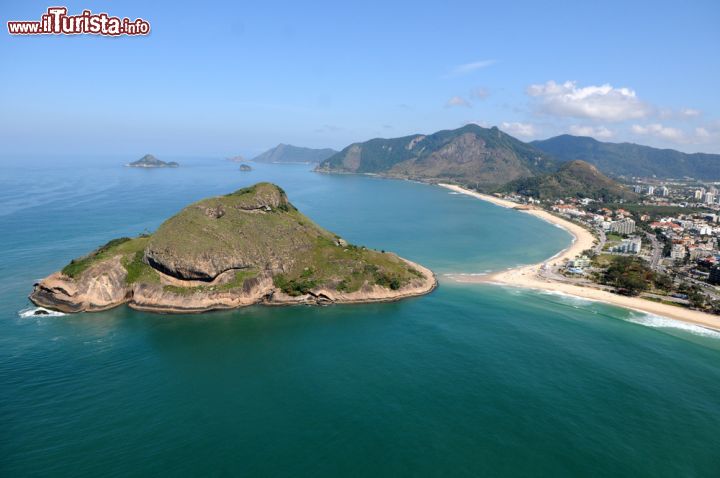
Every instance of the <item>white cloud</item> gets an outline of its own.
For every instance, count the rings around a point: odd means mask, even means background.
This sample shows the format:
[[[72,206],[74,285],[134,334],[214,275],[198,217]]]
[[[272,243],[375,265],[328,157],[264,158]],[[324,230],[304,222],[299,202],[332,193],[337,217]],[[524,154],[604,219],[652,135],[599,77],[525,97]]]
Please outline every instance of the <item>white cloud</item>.
[[[664,140],[682,144],[709,144],[720,141],[720,128],[716,128],[712,124],[695,128],[691,131],[685,131],[681,129],[667,126],[657,123],[653,124],[641,125],[636,124],[631,127],[632,132],[639,135],[650,136]]]
[[[578,136],[588,136],[596,138],[608,138],[613,137],[614,133],[606,127],[602,126],[595,127],[586,125],[571,125],[570,130],[571,134]]]
[[[701,111],[696,109],[690,108],[685,108],[680,111],[681,115],[685,117],[695,117],[700,116],[701,112]]]
[[[647,135],[671,141],[681,142],[685,140],[685,134],[680,130],[676,128],[665,126],[656,122],[655,124],[642,125],[634,124],[631,128],[634,133],[641,135]]]
[[[583,118],[610,121],[620,121],[643,118],[649,115],[651,108],[637,98],[635,91],[627,88],[615,88],[608,84],[597,86],[578,87],[576,82],[570,81],[560,84],[549,80],[547,83],[530,85],[527,89],[527,94],[538,99],[538,110],[543,113],[557,116]]]
[[[501,129],[511,135],[528,137],[535,136],[536,132],[536,128],[533,124],[529,123],[513,122],[502,122],[501,125]]]
[[[695,129],[695,136],[699,139],[707,139],[712,137],[712,135],[706,128],[702,127],[699,127]]]
[[[703,127],[697,127],[694,129],[694,133],[692,137],[692,142],[701,144],[705,144],[715,142],[720,142],[720,125],[717,126],[710,125]]]
[[[477,61],[459,65],[453,68],[446,76],[448,77],[452,77],[465,75],[477,70],[493,65],[497,61],[493,60],[480,60],[482,61]]]
[[[702,111],[692,108],[684,108],[677,110],[669,108],[658,108],[655,112],[655,116],[661,120],[691,120],[699,117],[702,115]]]
[[[445,106],[448,107],[462,106],[463,107],[471,107],[471,103],[469,101],[462,97],[458,96],[453,96],[447,101]]]

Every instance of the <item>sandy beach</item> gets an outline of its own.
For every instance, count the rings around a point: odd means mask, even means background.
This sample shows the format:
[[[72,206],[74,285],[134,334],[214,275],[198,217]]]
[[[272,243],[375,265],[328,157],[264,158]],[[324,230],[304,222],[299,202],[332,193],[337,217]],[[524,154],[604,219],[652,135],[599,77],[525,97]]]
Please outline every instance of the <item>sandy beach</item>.
[[[576,257],[582,252],[593,247],[595,239],[591,232],[578,225],[551,214],[544,210],[533,208],[522,208],[521,212],[533,215],[565,229],[573,235],[574,239],[570,246],[542,263],[519,267],[485,276],[453,276],[459,282],[474,282],[497,283],[517,287],[557,292],[588,299],[600,301],[626,308],[686,322],[720,331],[720,316],[647,300],[642,298],[623,296],[603,290],[558,282],[540,276],[539,272],[543,264],[554,265]],[[471,191],[455,185],[441,184],[439,185],[456,192],[474,197],[507,208],[518,208],[518,204],[492,196]]]

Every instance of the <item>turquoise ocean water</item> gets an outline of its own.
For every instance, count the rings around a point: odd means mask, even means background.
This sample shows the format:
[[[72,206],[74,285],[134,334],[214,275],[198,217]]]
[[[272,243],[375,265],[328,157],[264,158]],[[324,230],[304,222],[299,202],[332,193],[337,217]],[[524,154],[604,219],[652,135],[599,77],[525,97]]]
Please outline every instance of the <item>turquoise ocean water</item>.
[[[120,167],[126,158],[4,158],[0,187],[0,476],[669,476],[720,476],[720,334],[589,301],[488,285],[460,285],[443,278],[448,273],[479,274],[548,258],[571,241],[565,232],[540,220],[428,185],[366,177],[317,175],[303,165],[256,165],[252,173],[239,173],[237,164],[211,158],[175,158],[184,166],[170,170],[137,170]],[[355,243],[394,251],[430,267],[440,276],[440,288],[428,296],[396,303],[351,306],[274,308],[258,307],[199,315],[151,315],[121,307],[104,313],[41,317],[23,317],[33,282],[114,237],[150,231],[191,201],[233,190],[261,180],[274,181],[285,189],[293,203],[318,223]]]

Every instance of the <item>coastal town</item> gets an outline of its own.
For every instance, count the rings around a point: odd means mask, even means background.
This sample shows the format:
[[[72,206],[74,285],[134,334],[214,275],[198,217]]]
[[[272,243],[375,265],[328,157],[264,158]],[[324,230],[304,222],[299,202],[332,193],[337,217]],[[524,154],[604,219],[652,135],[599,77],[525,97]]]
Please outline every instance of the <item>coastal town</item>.
[[[589,198],[573,197],[540,200],[518,194],[496,195],[503,200],[515,203],[517,209],[539,208],[580,226],[592,233],[594,239],[592,247],[564,261],[543,264],[537,273],[543,278],[557,282],[584,287],[591,287],[626,296],[708,313],[720,314],[720,221],[719,191],[716,184],[702,184],[692,180],[659,181],[654,179],[634,178],[629,186],[639,197],[639,201],[606,203]]]

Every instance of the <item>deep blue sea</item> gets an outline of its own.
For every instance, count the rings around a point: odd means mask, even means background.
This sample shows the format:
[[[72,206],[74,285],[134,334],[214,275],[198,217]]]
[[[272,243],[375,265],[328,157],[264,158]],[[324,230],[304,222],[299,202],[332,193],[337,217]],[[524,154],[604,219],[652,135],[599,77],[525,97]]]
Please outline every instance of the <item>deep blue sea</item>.
[[[0,157],[0,476],[290,476],[294,477],[411,476],[620,476],[635,477],[720,476],[720,333],[610,306],[567,297],[489,285],[458,285],[443,276],[449,273],[479,274],[546,259],[570,243],[568,233],[533,217],[424,184],[367,177],[315,174],[305,165],[255,165],[252,173],[239,172],[238,165],[218,158],[161,158],[183,163],[179,169],[141,170],[121,167],[133,157]],[[397,303],[322,307],[251,308],[198,315],[152,315],[122,307],[102,313],[39,317],[24,316],[33,282],[112,238],[150,231],[191,201],[226,193],[262,180],[275,182],[286,190],[291,201],[317,223],[354,243],[392,251],[434,269],[441,286],[430,295]]]

